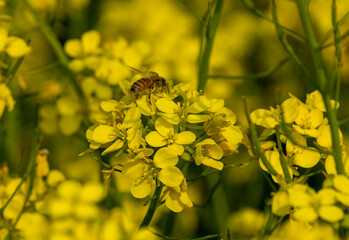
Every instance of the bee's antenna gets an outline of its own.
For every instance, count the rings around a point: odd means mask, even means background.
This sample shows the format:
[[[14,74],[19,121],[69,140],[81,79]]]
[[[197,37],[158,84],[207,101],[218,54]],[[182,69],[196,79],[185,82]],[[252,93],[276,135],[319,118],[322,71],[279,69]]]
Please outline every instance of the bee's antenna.
[[[145,73],[135,68],[128,65],[125,66],[127,66],[133,70],[144,75],[147,75]]]

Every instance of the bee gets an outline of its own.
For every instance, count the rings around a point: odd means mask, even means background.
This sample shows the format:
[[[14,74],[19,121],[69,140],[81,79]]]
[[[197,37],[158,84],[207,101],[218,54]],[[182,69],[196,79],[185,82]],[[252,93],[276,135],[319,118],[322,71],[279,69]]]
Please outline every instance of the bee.
[[[162,93],[166,91],[167,87],[167,83],[165,79],[164,78],[159,76],[156,72],[149,72],[147,75],[139,71],[139,70],[133,69],[141,73],[145,76],[136,81],[132,84],[130,88],[130,92],[134,95],[136,99],[138,99],[141,93],[148,91],[149,96],[149,100],[150,98],[151,93],[156,92]]]

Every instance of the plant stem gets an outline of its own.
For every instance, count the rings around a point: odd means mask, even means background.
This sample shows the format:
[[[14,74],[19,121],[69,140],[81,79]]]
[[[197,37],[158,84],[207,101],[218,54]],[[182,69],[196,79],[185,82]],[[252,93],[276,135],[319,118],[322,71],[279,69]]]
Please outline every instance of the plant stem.
[[[49,25],[38,13],[31,5],[28,1],[29,0],[22,0],[23,2],[31,13],[34,18],[37,22],[43,33],[44,34],[51,45],[61,65],[63,66],[67,73],[70,79],[74,89],[82,101],[83,102],[85,102],[85,95],[83,91],[77,81],[77,80],[74,75],[70,70],[68,66],[69,60],[67,56],[66,56],[60,43],[57,37],[50,27]],[[86,106],[85,104],[82,106]]]
[[[207,81],[209,76],[209,63],[212,50],[214,41],[215,34],[218,27],[219,22],[221,13],[222,12],[223,0],[217,0],[214,10],[213,15],[208,14],[208,24],[206,25],[206,29],[200,34],[205,34],[206,41],[203,47],[203,51],[201,55],[201,52],[199,58],[198,83],[198,90],[204,90]]]
[[[307,37],[307,41],[310,49],[311,58],[314,66],[315,76],[319,83],[319,89],[322,94],[328,116],[329,123],[331,131],[333,155],[335,160],[337,172],[339,174],[344,174],[344,168],[341,156],[341,148],[339,138],[339,131],[338,122],[336,114],[336,110],[332,108],[330,98],[327,91],[329,86],[327,85],[329,84],[321,58],[321,54],[312,26],[308,12],[308,10],[304,0],[296,0],[297,5],[298,9],[301,19],[304,30]]]
[[[259,143],[257,133],[255,128],[250,118],[250,116],[247,107],[247,103],[245,98],[243,98],[244,108],[246,117],[248,121],[250,131],[253,144],[257,153],[257,156],[260,158],[264,165],[267,169],[270,174],[277,176],[278,174],[262,152],[262,149]]]
[[[147,227],[150,223],[157,207],[157,204],[158,200],[159,200],[163,185],[161,182],[160,185],[156,187],[153,197],[151,201],[147,212],[140,226],[140,228],[145,227]]]

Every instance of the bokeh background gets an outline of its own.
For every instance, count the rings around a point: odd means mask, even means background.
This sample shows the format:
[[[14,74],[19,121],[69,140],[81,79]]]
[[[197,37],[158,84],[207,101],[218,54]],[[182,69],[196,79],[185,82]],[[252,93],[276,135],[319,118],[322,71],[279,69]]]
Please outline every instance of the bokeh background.
[[[65,219],[53,210],[50,220],[28,216],[25,220],[33,226],[44,224],[41,228],[47,228],[46,233],[40,233],[38,239],[143,239],[136,236],[124,238],[116,232],[121,229],[129,234],[137,228],[145,213],[144,201],[137,201],[130,196],[127,181],[116,172],[110,175],[101,173],[101,165],[89,155],[78,156],[89,147],[85,137],[85,132],[90,123],[98,116],[98,105],[102,100],[119,99],[123,93],[120,83],[122,79],[132,79],[135,73],[121,65],[125,64],[146,71],[154,71],[175,83],[184,82],[197,86],[198,66],[198,56],[200,49],[200,24],[208,6],[208,1],[199,0],[27,0],[31,5],[50,26],[68,57],[70,66],[88,101],[84,108],[69,76],[59,63],[53,48],[25,3],[21,0],[5,1],[6,5],[0,8],[1,12],[12,17],[11,21],[1,21],[0,26],[5,27],[10,33],[30,41],[31,52],[26,56],[15,77],[9,84],[16,104],[12,112],[6,111],[0,120],[0,161],[8,163],[10,176],[19,176],[25,172],[32,144],[35,107],[37,101],[41,103],[39,125],[43,135],[41,148],[49,151],[47,157],[50,168],[60,170],[65,176],[67,189],[61,188],[62,195],[51,195],[49,201],[57,201],[56,209],[65,209],[67,204],[81,209],[75,216]],[[226,106],[235,111],[239,125],[247,127],[241,98],[245,95],[250,110],[276,105],[275,95],[276,89],[280,89],[283,100],[291,93],[304,101],[307,94],[316,89],[307,79],[296,63],[289,59],[274,72],[271,71],[289,56],[279,41],[273,23],[258,16],[248,9],[242,1],[225,1],[211,56],[209,74],[215,77],[208,80],[204,93],[211,98],[224,98]],[[260,230],[266,221],[264,212],[272,191],[263,177],[257,161],[249,156],[245,146],[240,146],[238,153],[224,159],[224,163],[232,163],[237,165],[195,182],[189,188],[189,194],[194,204],[194,208],[185,208],[181,214],[175,214],[164,208],[159,209],[152,223],[153,228],[163,229],[169,219],[174,219],[175,224],[169,235],[180,238],[191,238],[226,232],[227,227],[237,239],[247,239]],[[311,0],[310,11],[318,39],[324,39],[331,28],[331,0]],[[340,99],[339,120],[349,115],[349,39],[344,37],[342,44],[343,54],[343,72]],[[304,34],[295,4],[291,1],[277,0],[276,4],[280,23],[300,35]],[[81,41],[83,34],[94,29],[100,34],[100,42],[82,55],[66,44],[70,40]],[[333,38],[329,37],[323,43],[323,58],[330,76],[336,70]],[[306,62],[308,58],[306,43],[288,34],[288,41]],[[254,0],[254,4],[271,20],[270,2],[266,0]],[[338,20],[349,11],[349,1],[338,1]],[[313,176],[309,182],[315,188],[320,186],[323,176]],[[349,21],[344,21],[339,30],[345,35],[349,30]],[[348,133],[348,124],[344,124],[340,127],[346,140]],[[82,202],[74,200],[74,195],[86,194],[86,199]],[[263,76],[251,79],[245,76],[268,72]],[[54,229],[57,236],[48,238],[48,229]],[[218,76],[242,76],[227,80]],[[72,234],[66,236],[62,234],[67,227]],[[115,221],[120,225],[120,229],[115,227]],[[149,239],[156,238],[152,234]]]

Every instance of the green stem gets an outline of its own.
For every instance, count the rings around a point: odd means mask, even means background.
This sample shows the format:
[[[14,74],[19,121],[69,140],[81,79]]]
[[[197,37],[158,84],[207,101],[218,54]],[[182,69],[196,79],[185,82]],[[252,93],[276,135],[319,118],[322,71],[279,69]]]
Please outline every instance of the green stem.
[[[33,136],[31,152],[29,162],[21,181],[17,187],[14,192],[3,207],[1,209],[1,214],[3,213],[5,209],[13,198],[14,196],[21,187],[22,184],[26,181],[29,176],[30,178],[29,184],[28,188],[28,191],[25,197],[24,202],[20,211],[5,239],[10,239],[11,233],[12,230],[15,229],[17,223],[24,212],[27,204],[29,200],[34,184],[35,173],[36,157],[40,146],[39,139],[38,115],[39,104],[37,104],[36,111],[35,125],[34,136]]]
[[[292,57],[288,56],[279,63],[273,68],[264,72],[259,73],[255,74],[251,74],[238,76],[233,76],[215,75],[211,75],[210,74],[209,79],[225,79],[229,80],[240,79],[255,79],[268,77],[272,75],[278,71],[283,65],[291,59],[291,58]]]
[[[315,76],[316,78],[319,82],[319,89],[321,92],[325,92],[327,87],[328,82],[327,79],[325,72],[321,59],[321,54],[319,48],[312,25],[308,11],[307,1],[301,0],[296,0],[297,5],[300,16],[305,34],[306,34],[307,42],[309,46],[310,50],[310,55],[314,66]]]
[[[290,173],[289,174],[287,163],[285,158],[283,154],[283,151],[281,143],[280,136],[279,127],[277,127],[275,128],[276,132],[276,135],[278,148],[280,161],[281,165],[285,178],[286,183],[290,183],[292,181]]]
[[[342,152],[339,137],[339,127],[338,120],[336,115],[336,111],[332,108],[330,97],[327,94],[323,95],[323,96],[327,112],[327,115],[329,122],[331,132],[332,140],[332,144],[333,156],[335,160],[337,173],[340,174],[345,174],[344,167],[341,154]]]
[[[341,148],[339,138],[339,133],[338,120],[336,114],[337,111],[332,108],[330,98],[326,90],[328,90],[328,81],[323,64],[321,60],[321,54],[312,26],[308,12],[308,10],[304,0],[296,0],[304,31],[307,37],[307,41],[310,49],[310,53],[311,57],[314,67],[315,75],[319,82],[320,89],[319,89],[322,94],[325,104],[331,131],[332,141],[333,155],[335,160],[337,172],[339,174],[344,174],[344,168],[341,156]]]
[[[332,22],[334,39],[335,45],[336,55],[337,67],[337,71],[336,76],[337,76],[336,81],[335,98],[337,104],[339,102],[340,88],[343,64],[342,61],[342,55],[341,50],[342,52],[341,40],[339,26],[339,22],[337,22],[337,9],[336,0],[333,0],[332,7]],[[337,106],[335,106],[335,111],[337,111]]]
[[[209,63],[212,50],[214,41],[215,34],[218,27],[219,22],[221,13],[222,12],[223,0],[217,0],[214,10],[213,15],[208,15],[208,23],[206,29],[206,31],[202,31],[202,34],[206,34],[206,41],[203,48],[202,56],[199,56],[199,60],[198,81],[198,90],[204,90],[209,74]]]
[[[160,182],[160,185],[156,187],[153,197],[151,201],[147,212],[139,228],[146,227],[149,225],[156,210],[158,201],[160,197],[163,185]]]
[[[274,221],[275,217],[270,208],[269,216],[267,222],[265,226],[263,235],[262,239],[267,239],[268,237],[271,233],[272,225]]]
[[[245,98],[243,98],[244,107],[245,113],[249,126],[249,128],[253,144],[255,147],[257,154],[258,157],[260,158],[264,165],[267,169],[269,173],[275,176],[279,175],[277,173],[270,163],[266,158],[264,154],[262,153],[262,149],[259,143],[259,142],[256,130],[250,118],[250,116],[249,112],[247,108],[247,103]]]
[[[69,61],[68,57],[66,56],[60,43],[57,37],[48,24],[38,13],[31,5],[28,1],[29,0],[22,0],[38,24],[44,34],[51,45],[61,65],[63,66],[67,73],[76,92],[83,102],[85,102],[85,95],[83,91],[77,81],[74,74],[71,72],[68,65]],[[83,106],[86,107],[85,103]]]

